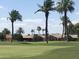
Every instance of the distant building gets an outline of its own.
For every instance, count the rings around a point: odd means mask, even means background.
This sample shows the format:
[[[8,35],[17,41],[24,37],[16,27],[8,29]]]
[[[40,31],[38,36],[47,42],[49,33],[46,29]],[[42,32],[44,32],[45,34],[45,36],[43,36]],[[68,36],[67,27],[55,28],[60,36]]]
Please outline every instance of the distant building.
[[[54,34],[51,35],[57,39],[55,40],[63,40],[62,35],[58,33]]]
[[[78,35],[69,35],[73,38],[78,38]]]
[[[23,40],[26,41],[33,41],[33,35],[21,35],[23,36]]]
[[[6,34],[6,37],[5,37],[7,41],[11,41],[12,37],[12,35],[10,34]]]

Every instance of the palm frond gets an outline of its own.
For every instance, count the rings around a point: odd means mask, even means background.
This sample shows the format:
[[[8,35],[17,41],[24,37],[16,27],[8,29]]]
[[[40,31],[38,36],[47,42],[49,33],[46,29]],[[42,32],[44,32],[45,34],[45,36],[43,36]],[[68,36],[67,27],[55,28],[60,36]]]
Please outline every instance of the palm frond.
[[[37,14],[36,13],[41,11],[42,13],[43,11],[44,10],[40,9],[38,10],[33,14]]]
[[[73,8],[74,2],[71,0],[62,0],[57,3],[58,4],[57,7],[57,11],[60,13],[62,13],[66,10],[70,12],[73,12],[74,10],[74,6]]]

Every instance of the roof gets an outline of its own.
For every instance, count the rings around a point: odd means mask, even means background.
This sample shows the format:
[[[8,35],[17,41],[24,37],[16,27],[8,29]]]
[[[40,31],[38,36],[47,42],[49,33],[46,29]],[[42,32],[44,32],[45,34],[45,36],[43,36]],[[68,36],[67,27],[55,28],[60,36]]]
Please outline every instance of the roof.
[[[53,34],[51,35],[57,38],[61,38],[63,36],[60,34]]]
[[[12,35],[11,34],[7,34],[6,36],[7,40],[8,38],[11,39],[12,37]]]
[[[22,35],[24,39],[25,38],[33,38],[33,35]]]
[[[73,38],[78,38],[78,36],[76,35],[69,35]]]

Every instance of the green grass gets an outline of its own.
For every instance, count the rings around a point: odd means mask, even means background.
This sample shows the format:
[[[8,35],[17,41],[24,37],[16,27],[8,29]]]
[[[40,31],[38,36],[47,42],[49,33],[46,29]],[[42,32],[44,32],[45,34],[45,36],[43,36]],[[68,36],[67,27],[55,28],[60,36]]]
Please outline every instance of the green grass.
[[[79,59],[79,42],[67,42],[59,41],[61,42],[57,41],[58,42],[55,41],[53,42],[49,42],[49,44],[47,44],[44,42],[32,42],[28,43],[24,42],[17,42],[19,43],[15,42],[12,43],[8,42],[0,42],[0,59]]]

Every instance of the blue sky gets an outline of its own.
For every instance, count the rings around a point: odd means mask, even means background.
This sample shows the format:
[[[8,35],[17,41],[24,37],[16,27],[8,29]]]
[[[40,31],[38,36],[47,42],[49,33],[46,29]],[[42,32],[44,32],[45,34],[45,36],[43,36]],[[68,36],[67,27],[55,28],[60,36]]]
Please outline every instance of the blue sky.
[[[8,28],[11,32],[11,23],[8,19],[7,21],[7,17],[9,17],[8,13],[13,9],[15,9],[19,11],[23,17],[22,19],[24,20],[22,22],[18,21],[17,20],[14,24],[15,28],[15,33],[16,31],[19,27],[22,27],[24,30],[26,35],[27,34],[31,33],[31,31],[30,33],[31,29],[35,29],[36,33],[38,32],[36,30],[37,26],[41,26],[43,29],[45,26],[45,20],[44,13],[38,12],[40,13],[34,14],[35,11],[39,9],[40,8],[36,5],[38,4],[43,4],[43,1],[45,0],[0,0],[0,33],[4,28]],[[57,12],[53,11],[55,12],[52,11],[50,14],[49,19],[49,28],[48,26],[49,30],[49,33],[62,33],[62,28],[61,22],[60,18],[59,20],[60,16]],[[79,6],[78,8],[79,4],[79,0],[73,0],[75,3],[74,8],[75,6],[75,11],[71,14],[72,13],[68,13],[68,17],[69,16],[71,21],[75,24],[75,23],[79,22]],[[55,3],[60,0],[53,0],[55,1]]]

